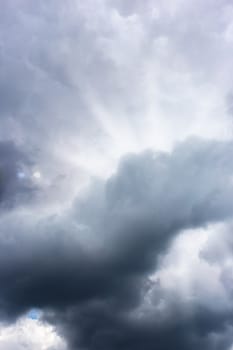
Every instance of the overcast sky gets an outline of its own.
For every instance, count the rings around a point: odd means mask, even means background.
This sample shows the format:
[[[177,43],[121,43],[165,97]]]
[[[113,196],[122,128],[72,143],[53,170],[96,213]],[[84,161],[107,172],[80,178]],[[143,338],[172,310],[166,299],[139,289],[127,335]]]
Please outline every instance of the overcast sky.
[[[233,3],[229,0],[7,0],[0,4],[0,348],[4,350],[215,350],[233,350],[233,78]]]

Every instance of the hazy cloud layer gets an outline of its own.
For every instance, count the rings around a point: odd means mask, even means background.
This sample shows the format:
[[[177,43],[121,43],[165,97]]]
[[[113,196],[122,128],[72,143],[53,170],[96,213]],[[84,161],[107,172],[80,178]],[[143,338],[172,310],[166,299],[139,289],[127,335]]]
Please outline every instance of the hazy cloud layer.
[[[232,107],[233,6],[230,1],[136,0],[88,0],[48,1],[10,0],[1,4],[0,19],[0,146],[0,322],[0,344],[4,349],[41,348],[45,350],[65,349],[65,345],[54,330],[66,339],[68,350],[141,350],[196,349],[231,350],[233,345],[233,295],[232,260],[233,176]],[[41,310],[39,320],[29,320],[32,308]],[[34,344],[28,335],[31,331],[37,334]]]

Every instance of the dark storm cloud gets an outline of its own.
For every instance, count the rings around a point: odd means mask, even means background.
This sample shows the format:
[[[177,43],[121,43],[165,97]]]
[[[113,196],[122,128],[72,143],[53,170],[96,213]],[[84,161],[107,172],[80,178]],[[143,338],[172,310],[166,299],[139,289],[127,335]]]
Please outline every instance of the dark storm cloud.
[[[153,315],[148,319],[142,318],[129,319],[126,314],[122,313],[105,302],[103,305],[96,303],[89,304],[80,309],[71,310],[68,314],[56,315],[62,324],[63,330],[70,341],[71,349],[111,349],[115,350],[120,348],[124,350],[133,349],[141,350],[142,349],[150,350],[154,349],[163,350],[170,350],[171,348],[185,350],[195,350],[201,348],[213,350],[228,349],[232,342],[232,332],[226,333],[232,322],[232,313],[216,313],[209,310],[200,308],[197,304],[193,314],[181,315],[179,309],[170,319],[165,322],[161,321],[161,316],[159,312],[155,311]],[[189,305],[181,304],[180,308],[189,308]],[[56,318],[54,322],[56,325]]]
[[[4,216],[0,223],[0,241],[1,245],[0,260],[0,300],[2,319],[13,318],[34,306],[48,311],[46,318],[60,327],[70,343],[72,349],[148,349],[167,350],[173,344],[176,349],[194,349],[201,347],[212,349],[219,349],[216,338],[212,339],[213,332],[220,336],[232,319],[232,312],[216,314],[210,309],[202,310],[197,302],[193,303],[173,302],[176,312],[164,313],[155,308],[151,315],[145,311],[141,317],[136,316],[138,308],[142,307],[146,293],[150,287],[148,276],[156,267],[157,259],[177,233],[184,228],[199,227],[209,223],[228,219],[233,213],[233,192],[232,171],[233,148],[231,142],[212,142],[193,139],[177,146],[171,154],[147,152],[137,155],[130,155],[122,160],[117,172],[106,182],[96,181],[87,193],[75,201],[72,210],[68,210],[61,216],[50,216],[46,220],[19,214]],[[227,349],[221,342],[222,349]]]
[[[0,144],[0,208],[8,207],[14,204],[19,200],[25,199],[25,198],[29,199],[30,196],[35,188],[32,183],[26,176],[25,170],[31,163],[27,157],[22,151],[17,148],[13,142],[6,142],[2,141]]]

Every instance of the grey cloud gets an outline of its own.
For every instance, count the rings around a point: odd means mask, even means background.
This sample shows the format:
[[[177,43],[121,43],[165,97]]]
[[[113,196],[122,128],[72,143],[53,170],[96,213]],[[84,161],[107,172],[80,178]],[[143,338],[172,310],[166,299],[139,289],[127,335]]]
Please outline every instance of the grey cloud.
[[[213,332],[220,333],[231,323],[232,313],[213,316],[211,310],[202,311],[198,305],[185,318],[175,315],[161,325],[154,323],[155,314],[152,318],[146,315],[142,321],[130,316],[140,305],[143,300],[149,274],[156,268],[156,260],[176,234],[184,228],[199,227],[209,223],[228,219],[232,214],[233,209],[232,196],[232,143],[203,141],[194,139],[177,146],[171,154],[147,152],[140,155],[132,155],[125,158],[121,163],[117,172],[106,182],[97,182],[83,198],[77,199],[71,211],[67,211],[64,215],[40,220],[13,215],[14,221],[9,215],[1,219],[1,253],[0,274],[1,290],[0,295],[1,313],[3,318],[14,317],[33,307],[51,311],[47,316],[49,320],[61,326],[75,350],[79,346],[87,349],[124,348],[152,349],[157,341],[159,349],[167,349],[173,342],[186,349],[193,349],[199,344],[209,346],[208,336]],[[186,306],[182,304],[181,308],[186,310]]]
[[[222,314],[217,314],[205,309],[199,309],[198,306],[191,316],[187,315],[183,317],[178,313],[173,316],[174,318],[166,323],[162,323],[158,324],[158,314],[155,313],[149,320],[130,320],[125,317],[114,309],[97,305],[87,305],[84,310],[74,310],[61,318],[64,323],[62,324],[71,342],[71,348],[76,349],[80,348],[87,349],[116,349],[120,347],[123,349],[152,349],[167,350],[174,346],[180,349],[196,349],[202,347],[206,349],[228,349],[232,341],[232,333],[227,334],[228,328],[232,322],[232,315]],[[82,332],[79,331],[81,323]]]
[[[220,281],[224,287],[226,292],[226,296],[231,300],[233,296],[233,277],[232,272],[233,262],[232,255],[233,251],[232,228],[232,220],[230,223],[226,224],[220,226],[216,231],[208,240],[202,250],[200,255],[202,259],[203,259],[207,262],[212,266],[219,268],[220,272]]]
[[[31,180],[24,176],[25,169],[29,168],[32,163],[24,153],[20,150],[11,142],[0,142],[0,207],[2,208],[11,206],[18,201],[26,200],[30,199],[33,192],[36,188]]]

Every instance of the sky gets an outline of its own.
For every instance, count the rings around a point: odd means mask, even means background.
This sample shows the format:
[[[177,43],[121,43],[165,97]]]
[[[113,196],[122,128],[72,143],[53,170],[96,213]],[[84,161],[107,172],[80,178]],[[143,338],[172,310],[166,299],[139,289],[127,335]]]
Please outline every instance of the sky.
[[[6,350],[172,350],[233,350],[233,107],[233,2],[228,0],[38,0],[9,0],[1,3],[0,18],[0,348]]]

